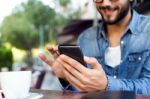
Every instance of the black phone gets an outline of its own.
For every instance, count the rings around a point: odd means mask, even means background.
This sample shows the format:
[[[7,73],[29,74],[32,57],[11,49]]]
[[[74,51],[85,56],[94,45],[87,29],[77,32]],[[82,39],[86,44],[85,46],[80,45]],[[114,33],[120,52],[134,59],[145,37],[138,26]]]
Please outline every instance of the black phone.
[[[60,54],[64,54],[74,59],[79,62],[83,65],[86,66],[86,63],[84,61],[84,56],[80,48],[80,46],[76,45],[59,45],[58,48]]]

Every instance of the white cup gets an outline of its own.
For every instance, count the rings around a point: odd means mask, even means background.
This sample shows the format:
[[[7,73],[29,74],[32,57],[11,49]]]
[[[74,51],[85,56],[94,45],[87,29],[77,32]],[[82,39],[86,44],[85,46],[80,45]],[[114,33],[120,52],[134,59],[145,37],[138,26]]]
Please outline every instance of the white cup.
[[[1,87],[3,91],[6,98],[7,99],[23,99],[29,95],[29,93],[31,82],[31,71],[12,71],[10,72],[2,72],[0,73],[0,77]]]

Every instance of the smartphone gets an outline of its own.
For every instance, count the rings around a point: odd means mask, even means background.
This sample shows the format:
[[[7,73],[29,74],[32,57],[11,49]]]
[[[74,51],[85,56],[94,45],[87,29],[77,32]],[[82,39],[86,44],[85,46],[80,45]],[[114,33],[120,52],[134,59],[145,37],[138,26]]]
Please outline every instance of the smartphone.
[[[80,46],[76,45],[59,45],[58,48],[60,54],[64,54],[74,59],[79,62],[83,65],[86,66],[86,63],[84,61],[84,56],[80,48]]]

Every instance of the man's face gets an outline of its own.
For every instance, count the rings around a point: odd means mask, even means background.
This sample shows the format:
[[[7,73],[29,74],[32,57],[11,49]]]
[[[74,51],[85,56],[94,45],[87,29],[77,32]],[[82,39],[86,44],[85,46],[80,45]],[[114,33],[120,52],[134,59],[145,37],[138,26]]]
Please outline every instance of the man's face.
[[[130,1],[128,0],[119,0],[113,1],[107,0],[103,0],[103,2],[101,3],[96,3],[97,10],[98,10],[101,15],[103,20],[106,24],[111,24],[109,25],[114,24],[115,24],[119,22],[126,17],[130,9]]]

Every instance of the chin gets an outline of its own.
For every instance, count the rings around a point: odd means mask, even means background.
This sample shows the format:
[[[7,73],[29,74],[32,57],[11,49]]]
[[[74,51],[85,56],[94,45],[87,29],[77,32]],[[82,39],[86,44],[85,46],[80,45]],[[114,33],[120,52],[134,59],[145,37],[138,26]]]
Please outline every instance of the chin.
[[[117,24],[121,21],[119,17],[117,16],[113,17],[111,17],[103,18],[105,24],[112,25]]]
[[[104,23],[110,25],[117,24],[118,22],[118,21],[114,19],[110,20],[111,19],[107,20],[104,20]]]
[[[111,25],[118,24],[114,21],[104,21],[104,23],[108,25]]]

